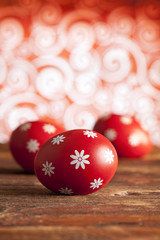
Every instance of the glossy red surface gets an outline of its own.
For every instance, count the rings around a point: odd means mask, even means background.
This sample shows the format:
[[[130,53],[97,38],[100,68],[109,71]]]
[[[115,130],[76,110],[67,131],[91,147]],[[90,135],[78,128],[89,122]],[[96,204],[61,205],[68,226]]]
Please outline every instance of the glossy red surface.
[[[151,152],[152,148],[152,145],[148,132],[143,129],[142,128],[138,122],[136,121],[134,117],[130,116],[125,116],[112,114],[105,117],[99,119],[96,123],[94,127],[94,130],[102,134],[108,138],[112,143],[115,147],[117,151],[119,157],[130,158],[139,158],[144,156]]]
[[[81,129],[77,129],[64,132],[50,139],[42,146],[35,159],[35,172],[38,178],[43,185],[54,192],[64,194],[88,194],[94,192],[107,184],[111,180],[115,173],[117,168],[118,162],[117,154],[115,149],[109,140],[102,135],[96,132],[88,130]]]
[[[34,171],[34,159],[37,153],[40,148],[48,139],[57,134],[64,131],[64,129],[52,123],[45,121],[30,121],[32,122],[27,122],[21,125],[14,130],[11,135],[9,145],[10,145],[10,149],[13,156],[17,162],[18,163],[27,171],[33,173]]]

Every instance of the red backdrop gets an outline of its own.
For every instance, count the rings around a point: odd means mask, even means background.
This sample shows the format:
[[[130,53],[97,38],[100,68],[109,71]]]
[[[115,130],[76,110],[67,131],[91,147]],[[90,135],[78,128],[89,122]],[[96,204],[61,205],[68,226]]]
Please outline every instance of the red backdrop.
[[[97,0],[61,0],[55,1],[51,0],[45,1],[33,0],[0,1],[0,143],[8,142],[11,131],[21,123],[27,120],[32,120],[45,117],[53,119],[68,129],[79,128],[92,128],[98,117],[110,112],[133,115],[141,122],[142,126],[148,130],[155,145],[160,146],[160,20],[160,2],[156,0],[146,1],[119,0],[115,1]]]

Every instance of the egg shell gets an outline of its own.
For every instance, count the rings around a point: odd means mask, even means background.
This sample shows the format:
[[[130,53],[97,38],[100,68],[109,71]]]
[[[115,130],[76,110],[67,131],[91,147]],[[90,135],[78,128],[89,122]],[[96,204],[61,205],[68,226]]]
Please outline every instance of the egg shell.
[[[135,117],[131,116],[122,115],[110,114],[97,120],[97,121],[93,129],[107,137],[112,143],[116,149],[119,157],[124,158],[131,158],[129,159],[141,158],[148,154],[152,151],[153,146],[149,135],[147,131],[142,128],[140,124],[136,121]]]
[[[116,171],[118,163],[117,153],[114,147],[109,140],[102,135],[94,131],[83,129],[77,129],[64,132],[59,135],[55,136],[47,141],[41,148],[36,156],[34,164],[35,164],[35,172],[40,182],[47,188],[56,193],[65,194],[88,194],[100,189],[110,182],[114,175]]]
[[[57,134],[64,131],[65,129],[61,127],[56,124],[51,123],[47,121],[42,121],[38,120],[40,121],[31,121],[24,123],[19,126],[12,132],[9,143],[10,150],[14,158],[19,165],[26,171],[32,173],[34,173],[34,160],[37,153],[40,148],[48,139]]]

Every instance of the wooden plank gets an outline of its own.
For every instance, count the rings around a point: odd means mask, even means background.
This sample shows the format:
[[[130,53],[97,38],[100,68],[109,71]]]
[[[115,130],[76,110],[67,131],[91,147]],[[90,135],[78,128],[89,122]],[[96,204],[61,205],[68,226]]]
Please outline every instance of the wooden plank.
[[[99,240],[108,239],[115,240],[119,239],[148,240],[160,240],[160,153],[159,149],[154,149],[153,153],[142,160],[128,160],[120,159],[118,169],[116,174],[112,181],[104,188],[92,194],[83,196],[68,196],[56,195],[48,190],[40,184],[35,175],[31,174],[25,174],[23,170],[19,167],[13,159],[7,147],[1,147],[0,158],[0,240],[19,239],[24,240],[29,239],[42,240],[55,239],[53,240],[70,239],[80,239]]]
[[[148,228],[144,229],[144,228],[140,226],[136,227],[132,226],[118,226],[104,226],[100,227],[88,226],[84,227],[84,228],[76,226],[77,227],[57,227],[53,226],[47,227],[49,226],[45,227],[27,227],[23,228],[17,227],[8,229],[6,228],[2,228],[1,233],[1,237],[3,236],[4,237],[0,239],[6,240],[10,239],[19,240],[19,239],[24,240],[38,240],[36,239],[43,240],[59,240],[63,239],[68,240],[91,240],[89,239],[96,240],[117,240],[121,239],[126,240],[159,240],[160,232],[158,229]]]

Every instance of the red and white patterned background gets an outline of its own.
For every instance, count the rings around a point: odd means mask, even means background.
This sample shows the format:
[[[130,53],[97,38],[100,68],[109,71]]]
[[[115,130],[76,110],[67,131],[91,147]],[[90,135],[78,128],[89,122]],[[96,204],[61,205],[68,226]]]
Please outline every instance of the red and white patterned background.
[[[8,141],[11,131],[21,123],[28,120],[34,120],[44,117],[53,119],[68,129],[79,128],[92,128],[97,118],[107,113],[127,114],[134,115],[149,132],[155,145],[160,146],[160,1],[156,0],[146,1],[115,0],[110,1],[102,0],[60,0],[56,1],[50,0],[46,1],[34,0],[17,0],[7,1],[1,0],[0,5],[0,142],[4,143]]]

